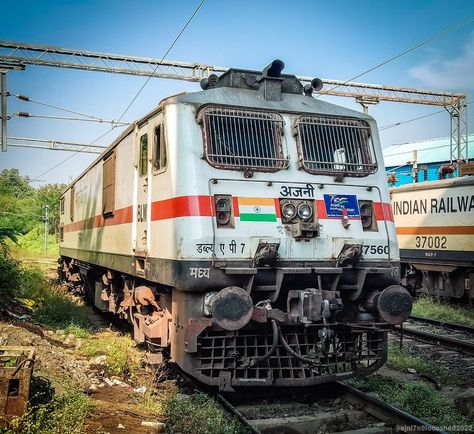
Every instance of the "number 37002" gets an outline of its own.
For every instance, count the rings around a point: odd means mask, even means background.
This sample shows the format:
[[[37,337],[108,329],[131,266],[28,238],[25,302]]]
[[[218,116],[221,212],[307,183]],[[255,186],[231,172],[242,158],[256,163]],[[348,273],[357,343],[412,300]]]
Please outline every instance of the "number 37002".
[[[447,238],[444,236],[416,236],[415,240],[415,244],[417,248],[430,248],[443,249],[447,248]]]

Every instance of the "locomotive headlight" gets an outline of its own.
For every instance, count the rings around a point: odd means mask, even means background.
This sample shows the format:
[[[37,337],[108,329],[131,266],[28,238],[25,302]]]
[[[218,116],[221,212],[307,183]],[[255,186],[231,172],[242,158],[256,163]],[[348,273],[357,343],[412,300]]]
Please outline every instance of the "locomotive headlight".
[[[215,203],[216,215],[216,219],[219,226],[227,226],[230,224],[232,215],[231,210],[232,210],[230,197],[220,197],[216,199]]]
[[[301,204],[300,204],[298,208],[298,216],[299,216],[301,220],[306,221],[310,219],[313,213],[311,206],[305,203]]]
[[[293,219],[296,215],[296,207],[291,203],[286,203],[282,208],[282,214],[285,218],[285,219],[289,220]]]

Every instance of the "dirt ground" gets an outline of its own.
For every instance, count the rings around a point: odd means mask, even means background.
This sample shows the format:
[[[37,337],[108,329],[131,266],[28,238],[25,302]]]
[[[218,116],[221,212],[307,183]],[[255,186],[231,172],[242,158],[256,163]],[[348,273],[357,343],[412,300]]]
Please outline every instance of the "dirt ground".
[[[161,383],[154,386],[154,374],[151,370],[141,369],[134,378],[108,377],[100,363],[100,357],[87,358],[78,354],[77,350],[78,342],[73,340],[71,336],[67,337],[28,323],[17,323],[17,325],[0,321],[0,345],[10,345],[33,346],[36,351],[36,356],[33,377],[43,377],[49,381],[56,394],[63,392],[68,385],[72,385],[91,397],[93,411],[86,421],[85,432],[90,433],[111,434],[134,433],[146,433],[150,434],[166,432],[166,426],[160,425],[164,422],[152,414],[147,408],[151,401],[156,406],[160,394],[164,395],[175,386],[170,382]],[[143,426],[142,421],[149,424],[158,423],[158,427]],[[148,385],[145,393],[142,384]],[[156,397],[150,398],[150,392],[154,393]],[[107,333],[114,334],[109,329]]]

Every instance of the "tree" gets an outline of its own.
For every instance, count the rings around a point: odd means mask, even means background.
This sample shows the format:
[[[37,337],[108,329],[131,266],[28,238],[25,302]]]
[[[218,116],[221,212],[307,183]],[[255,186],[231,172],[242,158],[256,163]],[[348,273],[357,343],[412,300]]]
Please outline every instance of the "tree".
[[[60,209],[60,198],[62,193],[68,185],[64,184],[48,184],[41,187],[37,189],[36,194],[36,201],[39,207],[39,211],[43,209],[44,205],[48,205],[49,209],[49,214],[50,234],[57,234],[59,231]]]
[[[5,169],[0,172],[0,195],[7,195],[12,196],[19,199],[33,197],[35,192],[34,188],[30,186],[30,182],[29,177],[20,175],[19,170],[14,168],[10,169]]]

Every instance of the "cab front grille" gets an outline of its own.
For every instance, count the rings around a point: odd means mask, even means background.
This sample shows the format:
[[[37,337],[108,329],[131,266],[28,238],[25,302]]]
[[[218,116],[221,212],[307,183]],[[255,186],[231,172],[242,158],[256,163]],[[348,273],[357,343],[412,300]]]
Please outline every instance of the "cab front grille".
[[[367,332],[351,333],[343,331],[336,332],[330,341],[328,354],[323,355],[320,350],[320,342],[316,328],[294,328],[283,331],[285,339],[293,350],[304,357],[314,359],[312,366],[293,357],[280,345],[269,359],[253,366],[246,362],[250,359],[262,356],[270,349],[272,341],[271,329],[261,334],[254,331],[206,331],[198,339],[198,370],[202,376],[217,380],[221,372],[230,371],[233,381],[257,381],[266,380],[312,384],[318,382],[330,381],[333,376],[355,374],[362,369],[369,369],[378,367],[385,362],[387,337],[386,332]]]

